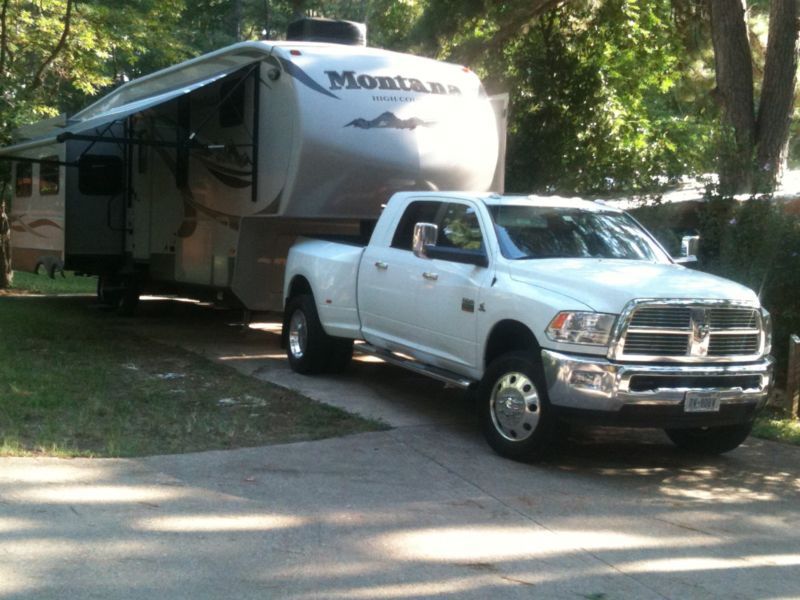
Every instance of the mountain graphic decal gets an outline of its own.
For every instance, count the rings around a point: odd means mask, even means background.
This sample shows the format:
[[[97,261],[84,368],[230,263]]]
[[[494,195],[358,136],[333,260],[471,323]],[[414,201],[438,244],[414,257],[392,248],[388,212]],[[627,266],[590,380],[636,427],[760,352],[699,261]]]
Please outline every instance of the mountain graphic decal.
[[[424,121],[415,117],[408,119],[401,119],[391,112],[385,112],[371,120],[362,118],[358,118],[345,125],[345,127],[354,127],[362,129],[384,128],[403,129],[407,129],[412,130],[420,126],[429,126],[434,123]]]

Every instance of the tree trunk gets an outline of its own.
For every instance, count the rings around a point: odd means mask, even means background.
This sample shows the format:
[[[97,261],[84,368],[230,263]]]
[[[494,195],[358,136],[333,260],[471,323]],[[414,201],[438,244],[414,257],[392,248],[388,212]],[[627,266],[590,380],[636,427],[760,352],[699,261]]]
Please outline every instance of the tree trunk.
[[[723,153],[719,174],[721,191],[725,194],[749,192],[752,186],[752,167],[756,136],[756,129],[751,54],[745,17],[745,6],[742,0],[710,0],[711,29],[715,57],[716,87],[715,94],[722,111],[724,123],[733,129],[733,147]]]
[[[772,191],[780,180],[785,160],[792,114],[798,63],[798,0],[772,0],[770,4],[770,16],[765,69],[757,121],[756,154],[757,174],[755,184],[759,188],[752,191]]]
[[[717,86],[715,93],[722,110],[723,120],[733,131],[732,148],[722,148],[720,159],[720,190],[723,194],[772,192],[780,181],[787,148],[792,114],[798,65],[798,20],[799,15],[798,0],[771,0],[770,7],[768,41],[761,97],[756,118],[754,107],[753,76],[751,50],[748,38],[744,0],[709,0]]]
[[[5,201],[0,204],[0,289],[5,289],[9,288],[12,282],[11,257],[10,231],[10,226],[6,211]]]
[[[234,33],[236,41],[238,42],[242,41],[242,31],[243,17],[242,0],[234,0],[234,18],[235,22]]]

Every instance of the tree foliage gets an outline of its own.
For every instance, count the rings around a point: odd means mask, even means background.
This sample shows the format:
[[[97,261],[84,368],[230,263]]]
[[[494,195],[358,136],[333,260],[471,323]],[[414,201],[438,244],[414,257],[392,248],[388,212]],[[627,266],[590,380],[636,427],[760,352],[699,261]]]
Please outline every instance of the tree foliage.
[[[466,3],[474,9],[480,4],[485,10],[474,10],[451,35],[435,37],[437,56],[467,63],[480,72],[489,90],[511,92],[509,133],[508,188],[514,190],[556,190],[566,192],[650,191],[681,175],[706,171],[712,161],[714,132],[712,103],[696,90],[709,75],[701,66],[703,47],[687,52],[688,28],[692,21],[681,22],[671,0],[574,0],[570,2],[542,2]],[[431,0],[430,8],[413,33],[417,40],[432,40],[422,32],[439,21],[430,15],[441,15],[447,32],[453,28],[453,1]]]
[[[76,110],[91,97],[125,79],[138,76],[192,54],[192,50],[173,35],[173,29],[184,6],[183,0],[139,0],[135,2],[119,0],[40,0],[34,3],[21,0],[3,0],[0,16],[0,80],[3,84],[0,99],[0,130],[7,135],[10,126],[57,114],[64,110]]]
[[[65,111],[72,112],[115,85],[184,59],[245,39],[280,39],[288,23],[301,14],[367,21],[371,45],[424,54],[469,65],[479,73],[489,91],[511,93],[507,189],[519,191],[548,190],[571,192],[653,191],[678,176],[716,170],[718,157],[734,156],[740,128],[722,125],[725,112],[715,88],[712,19],[706,2],[683,0],[268,0],[0,0],[0,143],[6,143],[15,126]],[[768,13],[777,4],[788,7],[787,0],[754,0],[744,26],[755,75],[751,91],[757,101],[766,69]],[[770,113],[762,109],[757,115],[754,102],[749,114],[756,130]],[[800,143],[789,146],[800,155]]]

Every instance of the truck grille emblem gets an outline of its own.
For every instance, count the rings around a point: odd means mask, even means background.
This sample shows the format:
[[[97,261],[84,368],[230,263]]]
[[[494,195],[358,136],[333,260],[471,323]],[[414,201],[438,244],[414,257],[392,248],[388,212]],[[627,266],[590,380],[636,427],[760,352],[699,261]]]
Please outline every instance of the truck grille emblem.
[[[693,308],[691,311],[691,324],[692,330],[690,354],[694,356],[707,356],[710,340],[710,314],[707,309],[699,308]]]

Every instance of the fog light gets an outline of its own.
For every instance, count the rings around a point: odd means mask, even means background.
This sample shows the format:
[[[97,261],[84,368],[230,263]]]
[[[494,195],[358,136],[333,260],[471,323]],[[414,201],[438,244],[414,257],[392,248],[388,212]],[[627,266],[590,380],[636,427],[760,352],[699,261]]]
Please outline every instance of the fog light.
[[[605,374],[592,371],[574,371],[571,376],[570,380],[570,384],[576,387],[600,391],[605,391]]]

